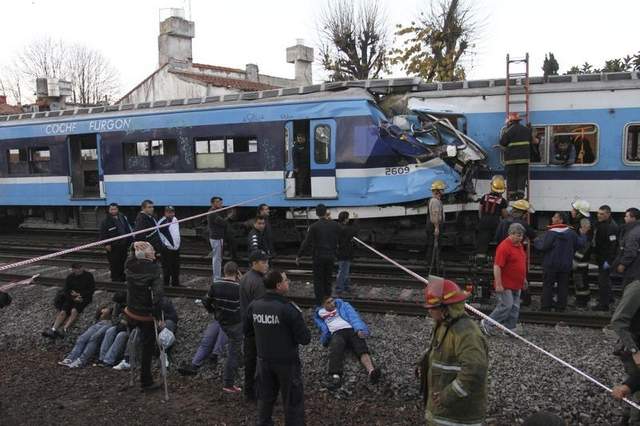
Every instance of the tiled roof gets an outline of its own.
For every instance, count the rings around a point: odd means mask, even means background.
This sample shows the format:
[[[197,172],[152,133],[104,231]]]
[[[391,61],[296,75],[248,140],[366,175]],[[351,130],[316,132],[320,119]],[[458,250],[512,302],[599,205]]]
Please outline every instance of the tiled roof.
[[[198,68],[211,70],[232,73],[245,73],[245,70],[214,65],[205,64],[197,63],[192,63],[193,68]]]
[[[259,82],[248,80],[222,77],[210,75],[200,74],[175,70],[171,70],[172,73],[209,85],[220,87],[232,88],[244,91],[257,91],[281,88],[279,86],[275,86]]]

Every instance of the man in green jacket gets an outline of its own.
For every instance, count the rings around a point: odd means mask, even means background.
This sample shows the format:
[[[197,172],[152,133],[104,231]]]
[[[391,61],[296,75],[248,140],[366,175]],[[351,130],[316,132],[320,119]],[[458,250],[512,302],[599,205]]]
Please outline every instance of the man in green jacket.
[[[418,374],[420,379],[426,410],[425,416],[427,425],[449,426],[462,425],[481,425],[485,419],[487,399],[488,348],[484,337],[475,321],[466,315],[464,305],[469,293],[462,291],[454,282],[437,277],[429,276],[429,284],[425,290],[426,305],[430,315],[436,322],[430,345],[420,360]]]

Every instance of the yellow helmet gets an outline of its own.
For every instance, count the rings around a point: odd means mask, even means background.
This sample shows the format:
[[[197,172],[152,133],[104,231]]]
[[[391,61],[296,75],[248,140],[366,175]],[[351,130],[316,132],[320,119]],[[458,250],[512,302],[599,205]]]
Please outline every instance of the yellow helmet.
[[[533,209],[528,201],[524,199],[522,199],[515,201],[511,206],[515,209],[520,210],[528,212],[533,213]]]
[[[497,175],[492,178],[491,183],[491,189],[492,191],[497,193],[501,193],[505,192],[506,188],[506,185],[504,177],[500,175]]]
[[[443,180],[437,180],[432,183],[431,188],[432,191],[437,190],[445,190],[446,186]]]

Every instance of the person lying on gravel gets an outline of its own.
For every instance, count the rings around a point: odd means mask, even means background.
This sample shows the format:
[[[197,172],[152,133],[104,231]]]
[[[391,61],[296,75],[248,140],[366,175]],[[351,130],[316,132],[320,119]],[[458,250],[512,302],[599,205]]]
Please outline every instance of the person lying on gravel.
[[[86,365],[97,352],[106,331],[111,326],[112,308],[107,306],[101,306],[96,313],[96,322],[92,325],[82,334],[78,338],[71,352],[61,361],[57,364],[71,368],[80,368]]]
[[[426,408],[425,418],[427,425],[482,424],[486,415],[487,402],[488,352],[487,343],[476,322],[465,313],[465,301],[470,295],[463,291],[453,281],[431,276],[425,290],[426,308],[435,322],[429,346],[418,362],[416,374],[420,382]]]
[[[340,299],[335,299],[329,296],[324,298],[322,305],[315,310],[314,321],[321,333],[321,341],[322,345],[330,348],[329,365],[330,382],[329,387],[334,390],[341,386],[342,379],[345,350],[350,347],[359,359],[367,372],[371,383],[375,384],[380,380],[381,370],[374,367],[365,339],[369,334],[369,329],[357,312],[349,303]]]
[[[75,263],[71,265],[72,273],[66,279],[64,287],[56,296],[53,303],[58,311],[52,327],[44,331],[42,335],[49,338],[64,337],[67,331],[83,311],[92,301],[93,294],[95,290],[95,282],[93,274],[84,270],[83,266],[79,263]],[[62,330],[59,328],[63,326]]]

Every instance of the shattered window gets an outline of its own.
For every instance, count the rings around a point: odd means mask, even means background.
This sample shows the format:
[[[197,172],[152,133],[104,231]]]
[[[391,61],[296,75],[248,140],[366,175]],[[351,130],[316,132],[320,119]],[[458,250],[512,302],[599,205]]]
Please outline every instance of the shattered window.
[[[331,128],[327,125],[317,125],[314,130],[315,142],[315,162],[319,164],[326,164],[330,162],[330,152],[331,132]]]

